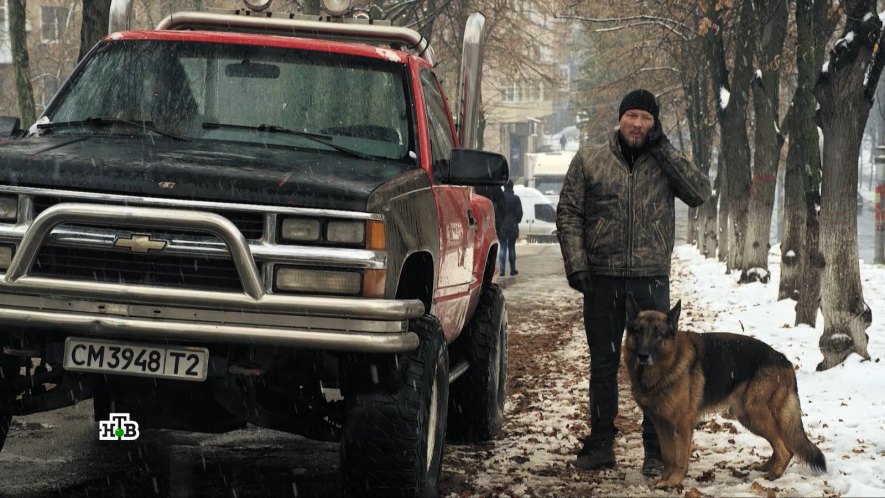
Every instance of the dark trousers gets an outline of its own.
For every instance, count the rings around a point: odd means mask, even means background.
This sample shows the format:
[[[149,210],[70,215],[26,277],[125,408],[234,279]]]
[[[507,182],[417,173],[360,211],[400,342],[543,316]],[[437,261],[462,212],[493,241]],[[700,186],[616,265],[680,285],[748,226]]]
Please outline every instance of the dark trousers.
[[[517,270],[515,264],[516,258],[515,249],[516,237],[509,237],[506,235],[499,235],[499,243],[500,241],[498,260],[498,265],[499,273],[503,274],[505,270],[506,262],[509,259],[511,273]]]
[[[625,301],[627,293],[632,293],[641,310],[650,309],[669,311],[669,278],[664,276],[658,277],[631,278],[592,276],[593,291],[584,298],[584,322],[590,353],[590,407],[591,433],[589,441],[600,441],[613,438],[617,432],[614,423],[618,410],[618,388],[617,375],[620,363],[620,354],[626,319]],[[642,423],[643,443],[657,442],[656,432],[648,416],[644,416]]]

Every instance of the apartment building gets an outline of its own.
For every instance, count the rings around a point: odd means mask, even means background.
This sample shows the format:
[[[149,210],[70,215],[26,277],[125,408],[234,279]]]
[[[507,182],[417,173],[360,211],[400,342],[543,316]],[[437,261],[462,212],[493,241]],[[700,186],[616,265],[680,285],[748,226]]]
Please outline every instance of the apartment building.
[[[512,6],[526,19],[526,28],[530,33],[522,47],[514,48],[525,61],[533,61],[539,70],[524,72],[525,76],[515,78],[487,67],[484,73],[483,96],[487,119],[484,136],[485,149],[503,154],[510,163],[511,177],[518,180],[524,175],[525,154],[543,149],[542,137],[574,124],[575,112],[570,98],[572,77],[576,61],[569,48],[574,38],[573,23],[535,10],[530,3],[523,0],[514,0]]]

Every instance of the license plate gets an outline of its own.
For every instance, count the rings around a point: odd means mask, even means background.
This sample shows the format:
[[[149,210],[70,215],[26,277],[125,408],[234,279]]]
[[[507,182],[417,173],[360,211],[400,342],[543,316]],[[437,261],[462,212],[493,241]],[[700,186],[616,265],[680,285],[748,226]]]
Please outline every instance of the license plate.
[[[63,365],[66,370],[87,372],[106,373],[197,381],[204,381],[207,376],[209,352],[207,348],[167,346],[68,337],[65,342],[65,356]]]

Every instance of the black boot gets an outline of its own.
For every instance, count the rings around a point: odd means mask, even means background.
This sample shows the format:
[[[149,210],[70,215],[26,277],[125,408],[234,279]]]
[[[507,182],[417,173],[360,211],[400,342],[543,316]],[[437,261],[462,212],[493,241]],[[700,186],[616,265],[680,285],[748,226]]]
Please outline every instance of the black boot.
[[[641,474],[648,477],[660,475],[664,466],[659,442],[655,439],[647,439],[643,441],[644,451],[644,460],[641,469]]]
[[[577,457],[572,463],[574,467],[586,470],[591,470],[616,467],[616,462],[613,447],[613,439],[606,439],[604,440],[589,440],[585,442]]]

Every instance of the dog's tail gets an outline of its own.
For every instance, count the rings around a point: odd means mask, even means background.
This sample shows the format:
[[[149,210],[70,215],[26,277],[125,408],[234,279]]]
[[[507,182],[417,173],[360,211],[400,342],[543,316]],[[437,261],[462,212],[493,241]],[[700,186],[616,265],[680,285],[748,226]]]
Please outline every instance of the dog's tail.
[[[826,460],[820,449],[809,440],[802,424],[800,403],[796,381],[794,376],[792,391],[785,400],[781,410],[781,427],[787,443],[801,461],[807,464],[814,470],[820,472],[827,472]]]

